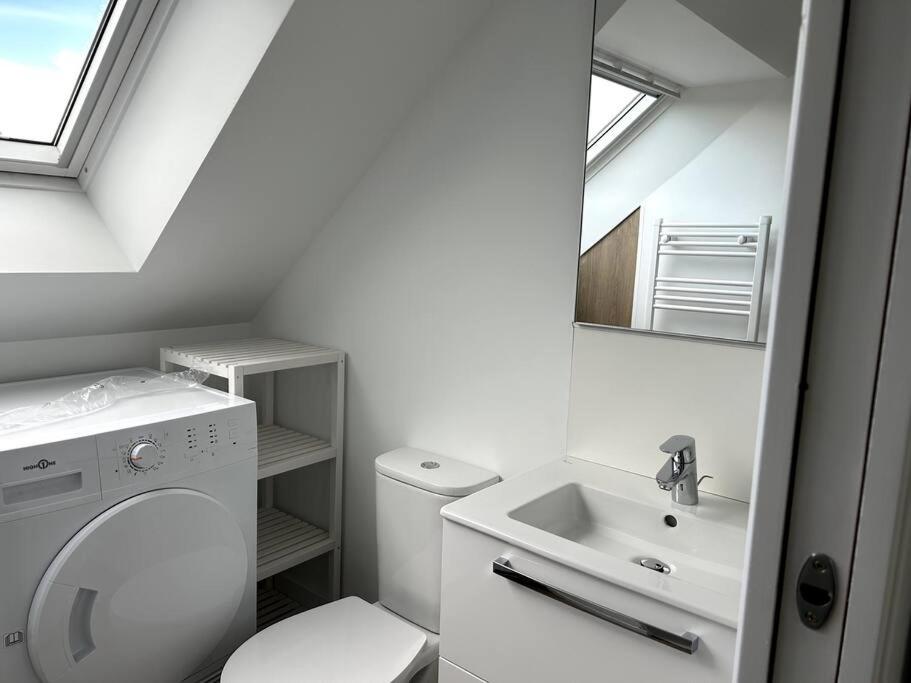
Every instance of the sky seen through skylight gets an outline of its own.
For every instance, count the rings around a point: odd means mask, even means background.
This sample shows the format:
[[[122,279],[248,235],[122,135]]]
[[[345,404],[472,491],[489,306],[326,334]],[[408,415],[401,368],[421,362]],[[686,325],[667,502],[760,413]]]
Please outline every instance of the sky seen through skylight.
[[[109,0],[0,0],[0,137],[48,143],[52,142]]]

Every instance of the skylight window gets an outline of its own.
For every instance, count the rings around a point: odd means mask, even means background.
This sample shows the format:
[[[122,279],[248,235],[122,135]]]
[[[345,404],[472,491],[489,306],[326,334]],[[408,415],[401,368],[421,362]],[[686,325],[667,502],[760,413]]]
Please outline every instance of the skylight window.
[[[586,160],[586,180],[590,180],[666,110],[681,94],[681,86],[595,46],[593,54],[589,110],[589,123]]]
[[[154,42],[154,37],[164,24],[176,0],[0,0],[0,171],[75,177],[79,175],[94,144],[110,130],[133,90]]]
[[[620,135],[637,121],[658,101],[658,97],[627,86],[594,73],[591,79],[591,87],[587,154],[586,161],[588,165],[606,150]]]
[[[115,0],[20,0],[16,1],[0,1],[0,130],[0,139],[46,144],[56,144],[82,82]]]

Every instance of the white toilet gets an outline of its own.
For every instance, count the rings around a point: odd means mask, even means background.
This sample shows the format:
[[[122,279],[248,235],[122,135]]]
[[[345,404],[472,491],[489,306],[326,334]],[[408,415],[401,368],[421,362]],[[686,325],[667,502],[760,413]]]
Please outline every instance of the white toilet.
[[[436,680],[439,640],[442,522],[439,510],[446,504],[497,482],[500,477],[491,471],[416,449],[402,448],[381,455],[375,460],[379,595],[379,602],[372,605],[356,597],[349,597],[286,619],[249,638],[228,660],[221,677],[222,683],[382,683]]]

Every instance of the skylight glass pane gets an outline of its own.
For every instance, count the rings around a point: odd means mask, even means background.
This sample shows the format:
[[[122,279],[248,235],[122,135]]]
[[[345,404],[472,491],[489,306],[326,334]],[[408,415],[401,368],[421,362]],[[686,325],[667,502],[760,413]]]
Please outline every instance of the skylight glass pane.
[[[652,105],[658,99],[652,96],[643,94],[641,99],[632,107],[606,131],[596,142],[589,147],[586,160],[587,164],[605,149],[628,128],[638,120]]]
[[[640,93],[635,90],[596,75],[592,75],[591,85],[588,137],[589,145],[593,142],[596,136],[634,100]]]
[[[0,0],[0,138],[42,143],[53,143],[79,79],[82,69],[110,0]]]
[[[606,148],[650,108],[657,98],[608,79],[592,74],[589,118],[587,164]]]

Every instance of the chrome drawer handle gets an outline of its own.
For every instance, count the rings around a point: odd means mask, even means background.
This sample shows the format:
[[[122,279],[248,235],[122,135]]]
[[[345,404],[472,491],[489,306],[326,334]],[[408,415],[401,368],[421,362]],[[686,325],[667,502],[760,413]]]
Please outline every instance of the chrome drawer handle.
[[[493,573],[581,611],[690,655],[696,653],[699,643],[699,637],[687,631],[681,635],[675,634],[619,612],[592,602],[537,580],[513,569],[508,558],[500,557],[493,562]]]

